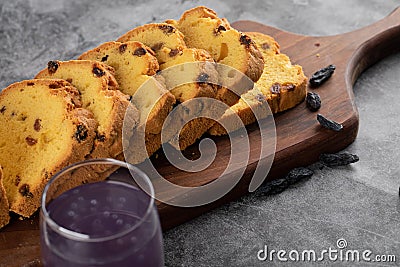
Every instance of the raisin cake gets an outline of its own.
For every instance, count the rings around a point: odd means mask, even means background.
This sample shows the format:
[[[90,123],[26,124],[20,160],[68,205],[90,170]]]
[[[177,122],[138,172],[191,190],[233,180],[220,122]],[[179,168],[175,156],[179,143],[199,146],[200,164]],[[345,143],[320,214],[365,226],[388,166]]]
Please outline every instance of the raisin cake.
[[[219,120],[222,124],[229,125],[230,117],[238,115],[245,125],[253,123],[256,119],[251,109],[259,109],[267,100],[272,113],[278,113],[284,111],[293,107],[304,100],[306,94],[307,78],[304,74],[301,66],[292,64],[288,56],[279,52],[279,44],[271,37],[261,33],[250,32],[246,34],[252,38],[256,43],[258,47],[263,54],[265,61],[263,74],[256,84],[256,88],[243,95],[237,104],[233,105],[227,113]],[[212,135],[223,135],[228,132],[219,124],[216,124],[208,131]],[[230,131],[237,129],[236,125],[227,130]]]
[[[109,66],[101,62],[88,60],[71,60],[69,61],[50,61],[47,68],[38,73],[36,78],[60,78],[68,81],[78,89],[81,95],[83,107],[88,109],[93,112],[95,118],[98,122],[94,147],[90,157],[93,158],[102,158],[106,157],[115,158],[119,158],[123,151],[122,142],[122,129],[125,112],[129,104],[129,96],[124,94],[118,90],[118,84],[113,75],[113,69]],[[135,120],[138,120],[139,116],[137,112]]]
[[[175,102],[175,98],[165,87],[161,81],[151,78],[159,69],[159,65],[153,51],[143,44],[135,41],[129,41],[124,43],[116,42],[107,42],[81,55],[78,60],[93,60],[100,61],[114,68],[115,72],[114,75],[119,85],[119,90],[126,94],[132,96],[132,103],[138,108],[140,115],[140,124],[146,124],[145,131],[151,133],[156,134],[161,132],[162,126],[166,117],[171,110]]]
[[[162,71],[161,74],[165,79],[167,87],[175,97],[180,104],[194,98],[202,97],[215,98],[217,94],[217,89],[215,85],[217,82],[217,72],[213,64],[214,60],[208,52],[202,49],[192,48],[187,48],[184,41],[182,33],[173,26],[166,23],[150,23],[131,30],[117,40],[121,42],[132,41],[139,41],[150,47],[154,50]],[[193,143],[198,139],[213,125],[214,121],[204,118],[196,118],[185,125],[182,129],[174,123],[167,125],[164,133],[165,141],[169,141],[175,148],[183,150]],[[184,69],[186,75],[179,75],[179,71]],[[204,62],[202,64],[186,64],[186,63]],[[191,111],[198,114],[201,110]],[[194,81],[189,84],[188,81]]]
[[[0,164],[3,169],[3,184],[6,190],[10,206],[10,210],[25,217],[31,216],[40,207],[40,198],[45,185],[54,173],[71,163],[82,160],[91,152],[96,135],[97,123],[91,112],[83,108],[79,91],[69,83],[63,80],[38,79],[24,81],[13,84],[3,90],[0,94],[0,150]]]

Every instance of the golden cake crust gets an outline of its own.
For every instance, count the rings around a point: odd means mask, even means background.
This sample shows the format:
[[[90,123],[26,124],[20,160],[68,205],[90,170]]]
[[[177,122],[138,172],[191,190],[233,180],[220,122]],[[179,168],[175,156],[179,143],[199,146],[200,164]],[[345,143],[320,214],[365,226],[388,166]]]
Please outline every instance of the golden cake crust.
[[[52,176],[62,168],[76,161],[84,160],[91,152],[96,134],[97,124],[91,112],[81,107],[79,91],[70,84],[63,80],[37,79],[19,82],[11,85],[3,90],[0,95],[0,103],[1,109],[0,120],[2,127],[0,131],[2,143],[0,147],[0,164],[3,168],[3,184],[5,188],[11,211],[26,217],[31,216],[40,205],[40,198],[45,185]]]

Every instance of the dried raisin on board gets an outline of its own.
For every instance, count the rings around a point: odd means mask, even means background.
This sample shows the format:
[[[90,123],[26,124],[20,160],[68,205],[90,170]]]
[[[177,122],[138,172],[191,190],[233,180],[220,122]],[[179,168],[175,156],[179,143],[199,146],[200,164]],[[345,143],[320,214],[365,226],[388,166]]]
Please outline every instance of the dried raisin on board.
[[[319,110],[321,106],[321,100],[320,96],[316,93],[312,92],[308,92],[306,98],[306,105],[310,111],[314,111],[312,112]]]
[[[316,87],[320,86],[330,78],[334,72],[336,68],[336,66],[331,64],[331,65],[328,66],[319,70],[313,74],[309,81],[311,86]]]
[[[359,161],[359,157],[357,155],[346,152],[341,153],[331,154],[324,153],[320,155],[320,161],[325,165],[329,167],[342,166],[348,165]]]
[[[325,118],[323,115],[319,114],[317,115],[317,119],[320,124],[321,125],[326,128],[337,132],[342,130],[343,129],[343,125],[332,120]]]

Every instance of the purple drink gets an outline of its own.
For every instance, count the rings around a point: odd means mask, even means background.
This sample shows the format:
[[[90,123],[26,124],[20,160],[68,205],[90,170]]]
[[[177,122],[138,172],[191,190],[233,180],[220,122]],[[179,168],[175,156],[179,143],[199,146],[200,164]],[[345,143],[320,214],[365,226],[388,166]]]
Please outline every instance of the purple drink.
[[[42,229],[41,242],[43,263],[47,266],[163,266],[163,257],[162,236],[157,211],[149,195],[135,187],[122,182],[112,181],[106,181],[87,184],[66,191],[46,206],[47,214],[55,224],[41,216],[41,225]],[[153,206],[148,208],[150,202]]]

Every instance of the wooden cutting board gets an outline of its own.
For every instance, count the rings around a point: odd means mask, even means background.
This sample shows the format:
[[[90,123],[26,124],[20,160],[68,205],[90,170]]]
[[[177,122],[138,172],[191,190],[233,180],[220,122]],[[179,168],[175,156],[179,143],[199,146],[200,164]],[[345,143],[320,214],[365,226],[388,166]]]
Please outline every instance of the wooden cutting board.
[[[274,179],[282,176],[294,167],[306,166],[317,161],[320,154],[324,152],[337,152],[345,148],[354,141],[357,135],[359,122],[357,109],[354,103],[353,85],[357,78],[363,70],[385,57],[400,51],[400,7],[385,18],[367,27],[351,32],[334,36],[320,37],[314,37],[299,35],[291,33],[250,21],[241,21],[233,23],[233,27],[244,32],[249,31],[261,32],[270,35],[276,39],[281,47],[281,52],[287,54],[291,59],[293,63],[302,65],[305,73],[309,77],[317,70],[330,64],[336,65],[335,74],[324,85],[317,89],[310,89],[318,92],[322,99],[322,107],[318,112],[344,125],[344,129],[338,133],[322,128],[316,120],[317,113],[310,112],[303,103],[291,110],[275,116],[277,143],[275,158],[267,179]],[[20,221],[17,217],[13,218],[11,223],[0,231],[0,266],[20,266],[26,264],[34,265],[40,262],[39,235],[38,217],[36,214],[32,219]],[[182,223],[221,205],[248,193],[249,182],[259,159],[260,147],[260,139],[259,130],[256,125],[249,125],[248,134],[251,146],[251,154],[245,174],[235,188],[222,198],[210,204],[195,208],[178,208],[158,203],[158,208],[163,228],[168,229]],[[184,186],[200,186],[216,180],[224,168],[220,162],[226,162],[229,156],[230,141],[227,137],[214,138],[218,149],[217,159],[207,170],[194,174],[180,171],[169,164],[162,155],[153,159],[158,171],[169,181]],[[189,157],[197,157],[198,151],[194,147],[184,153]]]

